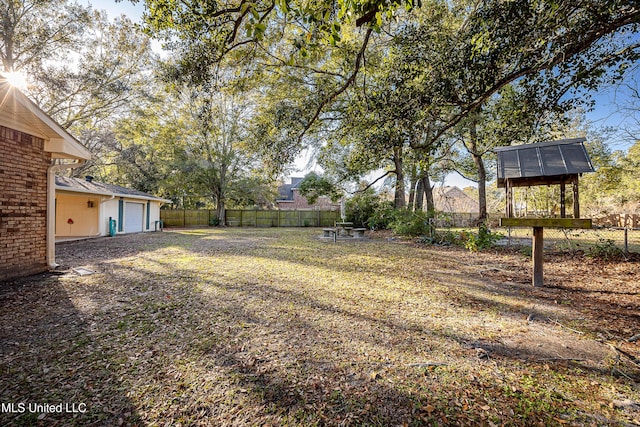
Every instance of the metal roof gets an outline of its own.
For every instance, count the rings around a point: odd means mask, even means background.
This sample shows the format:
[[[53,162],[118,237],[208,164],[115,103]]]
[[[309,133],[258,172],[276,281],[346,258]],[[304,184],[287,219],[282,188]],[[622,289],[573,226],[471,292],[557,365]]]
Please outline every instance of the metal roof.
[[[64,190],[74,192],[119,197],[125,197],[146,200],[159,201],[165,203],[171,203],[171,200],[160,198],[144,192],[120,186],[75,178],[58,176],[55,176],[56,190]]]
[[[532,144],[527,144],[515,146],[499,147],[494,149],[498,156],[497,178],[499,187],[503,187],[507,179],[515,181],[525,181],[532,178],[539,178],[543,179],[568,175],[574,175],[586,172],[593,172],[594,168],[584,146],[585,138],[575,138]]]

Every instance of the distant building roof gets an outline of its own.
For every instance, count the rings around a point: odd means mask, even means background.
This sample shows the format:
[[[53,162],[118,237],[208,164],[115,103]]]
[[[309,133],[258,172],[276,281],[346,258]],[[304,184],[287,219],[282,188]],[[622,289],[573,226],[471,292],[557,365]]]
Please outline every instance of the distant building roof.
[[[171,203],[171,200],[163,199],[141,191],[115,185],[97,182],[90,179],[82,179],[57,176],[55,178],[57,190],[64,190],[74,192],[121,197],[129,197],[147,200],[151,200],[160,201],[166,203]]]
[[[289,184],[284,184],[278,187],[278,192],[279,194],[278,201],[285,201],[290,200],[290,201],[294,200],[293,190],[298,188],[298,184],[305,179],[302,177],[290,177],[291,183]]]
[[[440,212],[453,213],[479,213],[479,203],[474,199],[465,193],[459,188],[454,186],[450,187],[436,187],[433,191],[435,209]]]
[[[499,187],[504,187],[507,179],[515,181],[526,181],[536,178],[543,178],[535,184],[543,184],[545,178],[559,177],[565,175],[574,175],[586,172],[593,172],[594,168],[583,144],[586,138],[575,138],[532,144],[495,148],[494,150],[498,155],[497,179]]]

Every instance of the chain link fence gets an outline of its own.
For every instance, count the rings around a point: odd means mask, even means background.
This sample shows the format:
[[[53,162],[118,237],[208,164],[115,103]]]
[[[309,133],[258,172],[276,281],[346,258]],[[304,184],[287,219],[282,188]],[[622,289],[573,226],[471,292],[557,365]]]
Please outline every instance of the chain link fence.
[[[640,253],[640,228],[622,227],[595,227],[591,229],[564,229],[544,228],[544,244],[546,250],[562,252],[576,252],[581,251],[606,256],[619,254]],[[490,227],[491,232],[500,234],[502,238],[496,243],[501,246],[524,247],[532,247],[533,228],[522,228]],[[477,228],[467,227],[461,228],[436,226],[436,232],[477,232]]]
[[[640,228],[623,228],[612,227],[608,228],[576,229],[558,229],[548,228],[544,229],[545,248],[552,250],[567,252],[583,251],[588,252],[615,252],[616,249],[625,253],[640,253]],[[496,228],[491,231],[497,232],[505,236],[501,241],[507,245],[531,246],[533,230],[526,228]]]
[[[544,235],[545,248],[552,251],[571,252],[584,251],[585,253],[596,252],[601,255],[625,253],[640,253],[640,214],[614,214],[594,219],[594,227],[590,229],[566,229],[544,228]],[[502,214],[491,214],[487,220],[490,230],[503,236],[498,242],[498,245],[520,247],[532,247],[533,228],[508,228],[498,226]],[[431,221],[437,232],[454,232],[458,231],[477,232],[477,214],[467,213],[440,213]]]

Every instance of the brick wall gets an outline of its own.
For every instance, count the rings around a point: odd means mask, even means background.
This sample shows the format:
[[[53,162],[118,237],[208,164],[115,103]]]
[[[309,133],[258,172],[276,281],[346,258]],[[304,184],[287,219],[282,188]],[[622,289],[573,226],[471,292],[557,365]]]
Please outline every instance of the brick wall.
[[[299,189],[295,188],[293,190],[293,200],[286,201],[278,200],[277,203],[279,209],[290,210],[304,210],[308,209],[331,210],[340,210],[340,203],[333,203],[329,197],[323,196],[318,197],[316,204],[310,205],[305,197],[300,194]]]
[[[0,280],[46,271],[46,222],[47,200],[47,169],[50,163],[50,155],[44,151],[44,140],[15,130],[0,126]]]

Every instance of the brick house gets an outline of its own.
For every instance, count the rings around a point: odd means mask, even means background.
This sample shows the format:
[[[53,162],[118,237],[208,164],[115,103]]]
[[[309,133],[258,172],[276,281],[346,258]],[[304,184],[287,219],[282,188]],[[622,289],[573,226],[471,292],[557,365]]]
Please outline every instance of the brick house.
[[[276,203],[279,209],[284,210],[321,210],[334,211],[340,209],[340,203],[333,203],[329,197],[323,196],[319,196],[315,204],[309,204],[306,198],[300,194],[298,186],[304,178],[298,177],[291,177],[291,184],[283,184],[278,189],[279,195]]]
[[[91,157],[89,151],[22,93],[0,77],[0,174],[0,280],[33,274],[55,267],[55,171],[79,166]]]

